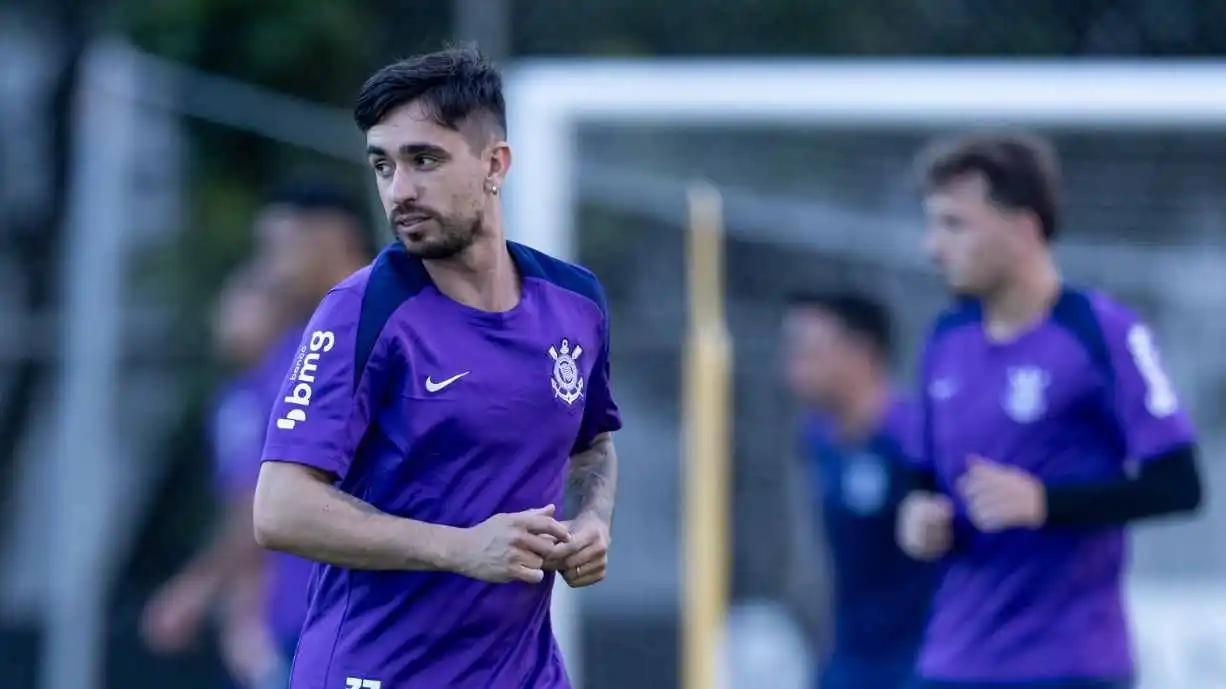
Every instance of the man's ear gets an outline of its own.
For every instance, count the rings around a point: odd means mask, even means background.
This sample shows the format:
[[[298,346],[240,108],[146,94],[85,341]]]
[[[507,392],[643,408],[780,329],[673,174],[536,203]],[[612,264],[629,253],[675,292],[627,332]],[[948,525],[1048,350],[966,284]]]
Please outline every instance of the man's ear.
[[[487,165],[487,179],[489,183],[497,187],[502,187],[511,166],[512,156],[510,146],[504,141],[500,140],[491,145]]]

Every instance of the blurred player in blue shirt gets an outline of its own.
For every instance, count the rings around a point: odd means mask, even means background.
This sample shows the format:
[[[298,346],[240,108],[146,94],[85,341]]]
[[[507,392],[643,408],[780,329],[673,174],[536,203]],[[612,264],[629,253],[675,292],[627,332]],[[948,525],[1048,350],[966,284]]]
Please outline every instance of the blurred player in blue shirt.
[[[1060,226],[1058,160],[1047,142],[1025,135],[980,135],[937,145],[922,161],[929,250],[959,302],[937,320],[922,356],[923,446],[915,491],[901,510],[899,542],[918,559],[941,559],[943,571],[918,669],[921,687],[1111,689],[1133,686],[1135,672],[1122,588],[1127,559],[1125,526],[1141,519],[1196,510],[1201,500],[1195,432],[1163,368],[1152,332],[1133,312],[1102,293],[1063,284],[1049,247]]]
[[[805,467],[820,514],[833,575],[833,646],[820,660],[822,689],[899,689],[910,679],[936,577],[935,567],[907,557],[898,546],[894,536],[899,504],[909,488],[907,451],[915,446],[916,416],[914,406],[895,393],[889,380],[892,343],[890,316],[885,306],[866,296],[850,293],[794,296],[784,320],[788,384],[807,410],[803,430]]]

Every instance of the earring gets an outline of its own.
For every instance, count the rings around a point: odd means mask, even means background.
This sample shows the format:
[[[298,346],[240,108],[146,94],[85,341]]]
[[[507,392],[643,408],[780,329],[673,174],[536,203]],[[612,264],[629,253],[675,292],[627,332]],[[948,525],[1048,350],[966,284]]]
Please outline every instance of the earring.
[[[487,182],[486,187],[489,193],[496,196],[499,194],[499,186],[491,182]]]

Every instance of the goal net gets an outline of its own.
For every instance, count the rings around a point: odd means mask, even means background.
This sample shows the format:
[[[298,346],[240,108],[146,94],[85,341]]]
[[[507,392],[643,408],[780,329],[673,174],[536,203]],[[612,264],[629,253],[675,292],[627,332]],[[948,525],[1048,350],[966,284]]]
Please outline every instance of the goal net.
[[[614,363],[627,429],[618,436],[623,462],[616,563],[611,579],[584,596],[584,635],[635,629],[617,657],[602,644],[585,644],[586,689],[626,685],[660,686],[673,676],[646,659],[675,658],[674,644],[679,581],[679,397],[684,311],[683,259],[684,189],[695,177],[711,180],[724,192],[728,229],[728,315],[736,346],[734,589],[737,599],[784,598],[806,538],[785,497],[793,478],[791,414],[777,387],[777,324],[783,295],[800,287],[852,286],[875,292],[894,308],[904,351],[911,353],[947,295],[919,249],[922,221],[911,176],[911,158],[929,136],[965,128],[1008,125],[1038,129],[1056,139],[1065,165],[1068,229],[1058,248],[1062,267],[1074,282],[1107,289],[1145,315],[1163,343],[1166,362],[1202,432],[1207,458],[1221,448],[1226,359],[1217,349],[1226,336],[1226,234],[1226,202],[1216,188],[1226,171],[1224,67],[1126,64],[752,63],[566,62],[523,63],[509,75],[508,100],[516,167],[507,191],[512,232],[531,245],[589,265],[607,285],[614,322]],[[1226,549],[1212,507],[1210,516],[1194,523],[1143,529],[1135,540],[1132,598],[1145,689],[1226,687],[1226,587],[1207,584],[1226,570]],[[1224,480],[1221,470],[1205,462],[1210,490]],[[911,357],[902,357],[900,379],[909,380]]]

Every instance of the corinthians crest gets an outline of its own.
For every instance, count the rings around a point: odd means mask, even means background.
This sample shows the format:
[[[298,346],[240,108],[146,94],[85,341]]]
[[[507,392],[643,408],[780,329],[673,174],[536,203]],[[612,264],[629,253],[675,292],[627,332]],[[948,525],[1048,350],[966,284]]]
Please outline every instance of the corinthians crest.
[[[1002,404],[1009,417],[1018,423],[1030,423],[1039,419],[1046,411],[1047,406],[1045,393],[1050,381],[1048,373],[1040,368],[1032,366],[1009,368],[1008,375],[1009,386]]]
[[[577,362],[583,351],[581,347],[577,344],[572,348],[567,339],[562,339],[559,347],[550,347],[549,354],[554,361],[551,384],[556,397],[570,406],[583,395],[584,381]]]

